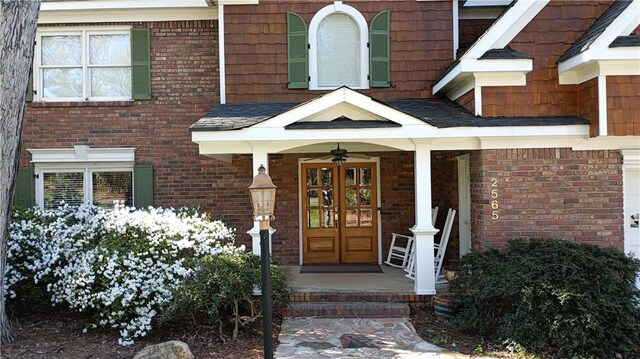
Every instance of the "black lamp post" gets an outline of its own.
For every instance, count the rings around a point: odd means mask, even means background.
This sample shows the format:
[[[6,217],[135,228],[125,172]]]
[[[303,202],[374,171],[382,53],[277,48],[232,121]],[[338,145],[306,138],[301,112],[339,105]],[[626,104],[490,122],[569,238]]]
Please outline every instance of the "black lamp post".
[[[275,201],[276,187],[272,182],[271,178],[265,172],[265,168],[262,164],[258,169],[259,173],[254,177],[253,182],[249,187],[253,210],[254,218],[260,221],[261,271],[262,269],[262,301],[263,323],[264,347],[264,359],[273,359],[272,334],[272,309],[271,292],[270,269],[269,234],[269,221],[273,217]]]

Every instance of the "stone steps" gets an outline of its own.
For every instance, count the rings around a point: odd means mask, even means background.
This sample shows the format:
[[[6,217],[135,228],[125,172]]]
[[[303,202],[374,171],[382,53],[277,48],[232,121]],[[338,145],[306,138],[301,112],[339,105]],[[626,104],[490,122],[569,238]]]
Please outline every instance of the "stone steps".
[[[295,317],[312,317],[335,318],[341,317],[348,318],[380,318],[409,317],[410,311],[408,303],[396,302],[292,302],[288,308],[284,310],[284,316]]]

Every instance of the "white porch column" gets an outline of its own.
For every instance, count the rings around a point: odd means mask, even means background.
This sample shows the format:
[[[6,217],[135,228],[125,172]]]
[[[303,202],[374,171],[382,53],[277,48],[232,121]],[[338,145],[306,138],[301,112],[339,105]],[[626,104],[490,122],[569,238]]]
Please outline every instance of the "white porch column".
[[[269,168],[267,147],[263,145],[253,145],[253,153],[252,157],[253,167],[253,176],[258,175],[258,169],[261,165],[265,167],[267,175],[269,172]],[[259,221],[254,221],[254,226],[246,232],[252,237],[252,253],[258,256],[261,255],[259,227],[260,223]],[[269,226],[269,253],[272,253],[272,241],[271,243],[272,234],[276,232],[276,230]]]
[[[414,291],[419,295],[429,295],[436,294],[435,285],[434,250],[434,235],[439,231],[432,226],[431,217],[432,207],[431,184],[431,165],[430,140],[414,140],[415,146],[415,160],[414,164],[415,184],[415,225],[411,230],[415,235],[416,272],[414,286]]]

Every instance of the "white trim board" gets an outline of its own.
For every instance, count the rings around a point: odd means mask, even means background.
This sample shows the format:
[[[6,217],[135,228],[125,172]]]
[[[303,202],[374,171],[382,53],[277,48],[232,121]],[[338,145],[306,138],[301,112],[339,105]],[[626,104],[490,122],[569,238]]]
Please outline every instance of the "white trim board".
[[[27,149],[32,155],[31,163],[71,163],[94,162],[129,162],[133,163],[135,160],[135,148],[92,148],[88,146],[74,146],[73,148],[51,149]]]

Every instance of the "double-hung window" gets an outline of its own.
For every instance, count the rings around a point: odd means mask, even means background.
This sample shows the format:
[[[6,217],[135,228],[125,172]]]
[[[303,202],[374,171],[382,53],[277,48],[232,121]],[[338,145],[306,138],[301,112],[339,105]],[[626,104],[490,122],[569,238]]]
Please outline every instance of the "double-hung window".
[[[149,34],[147,29],[132,29],[128,27],[114,27],[100,28],[96,27],[78,28],[47,28],[39,29],[37,34],[33,76],[33,101],[115,101],[150,98],[150,87]]]

